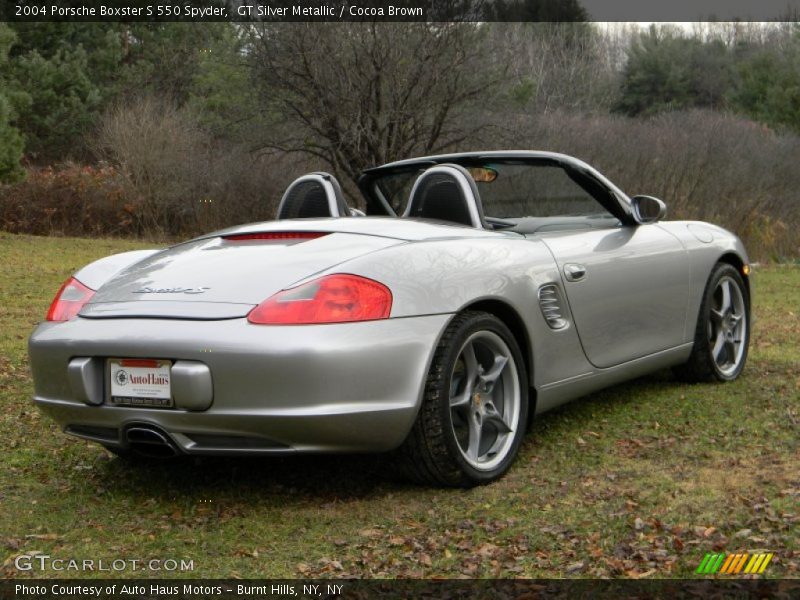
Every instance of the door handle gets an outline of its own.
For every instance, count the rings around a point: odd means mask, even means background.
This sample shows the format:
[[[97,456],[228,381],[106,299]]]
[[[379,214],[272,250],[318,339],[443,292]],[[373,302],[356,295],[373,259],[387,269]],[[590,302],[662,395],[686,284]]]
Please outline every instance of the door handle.
[[[565,264],[564,269],[565,278],[570,282],[579,281],[583,279],[586,275],[586,267],[582,265],[572,263],[574,264]]]

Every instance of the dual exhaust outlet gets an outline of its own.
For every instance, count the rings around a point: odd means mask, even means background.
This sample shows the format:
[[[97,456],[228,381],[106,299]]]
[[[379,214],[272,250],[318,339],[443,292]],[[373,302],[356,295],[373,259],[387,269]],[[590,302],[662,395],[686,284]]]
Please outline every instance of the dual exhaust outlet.
[[[123,435],[129,449],[140,455],[151,458],[172,458],[181,454],[175,444],[166,433],[153,426],[145,425],[134,425],[129,427],[125,430]]]

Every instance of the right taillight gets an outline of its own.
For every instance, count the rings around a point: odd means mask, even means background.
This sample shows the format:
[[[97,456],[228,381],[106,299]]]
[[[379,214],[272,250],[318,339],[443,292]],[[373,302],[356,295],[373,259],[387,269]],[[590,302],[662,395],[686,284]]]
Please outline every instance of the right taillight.
[[[391,313],[392,297],[391,291],[384,285],[371,279],[349,274],[335,274],[322,277],[290,289],[282,290],[255,307],[248,315],[248,321],[253,324],[276,325],[287,325],[337,323],[386,319]]]
[[[95,291],[87,287],[75,278],[71,277],[62,285],[51,304],[46,316],[47,321],[66,321],[74,317],[91,298],[94,295]]]

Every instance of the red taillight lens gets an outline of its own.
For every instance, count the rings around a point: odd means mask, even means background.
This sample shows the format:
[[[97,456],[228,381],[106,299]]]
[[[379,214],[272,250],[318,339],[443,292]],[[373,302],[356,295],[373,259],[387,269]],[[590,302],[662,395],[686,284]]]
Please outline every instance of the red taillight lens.
[[[381,283],[360,276],[345,274],[337,274],[323,277],[299,286],[279,292],[260,304],[249,313],[248,322],[256,324],[309,324],[336,323],[384,319],[389,317],[392,301],[391,291]]]
[[[47,321],[66,321],[74,317],[80,310],[91,298],[95,292],[74,278],[69,278],[61,287],[52,302],[46,316]]]

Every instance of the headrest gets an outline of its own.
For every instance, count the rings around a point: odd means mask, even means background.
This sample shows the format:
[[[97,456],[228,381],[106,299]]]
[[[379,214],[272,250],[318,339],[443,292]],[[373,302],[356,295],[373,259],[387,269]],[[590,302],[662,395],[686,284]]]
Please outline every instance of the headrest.
[[[408,204],[403,216],[453,222],[477,228],[485,228],[483,211],[478,190],[474,180],[467,170],[459,165],[451,164],[442,164],[428,169],[418,177],[411,190]]]
[[[341,187],[335,177],[325,172],[313,172],[297,179],[289,185],[280,202],[277,213],[277,219],[336,217],[350,216],[350,212],[344,200]]]

